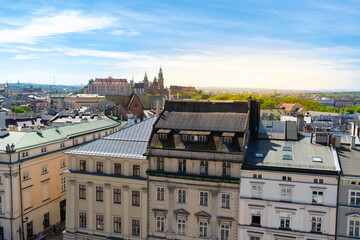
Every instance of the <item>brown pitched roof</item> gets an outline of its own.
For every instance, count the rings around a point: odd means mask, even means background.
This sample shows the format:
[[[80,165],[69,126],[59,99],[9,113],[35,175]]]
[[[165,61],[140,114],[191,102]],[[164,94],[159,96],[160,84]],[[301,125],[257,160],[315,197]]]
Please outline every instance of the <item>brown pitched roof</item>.
[[[127,80],[128,79],[115,79],[110,76],[107,78],[96,78],[92,84],[99,85],[106,84],[123,85],[127,85],[129,84]]]

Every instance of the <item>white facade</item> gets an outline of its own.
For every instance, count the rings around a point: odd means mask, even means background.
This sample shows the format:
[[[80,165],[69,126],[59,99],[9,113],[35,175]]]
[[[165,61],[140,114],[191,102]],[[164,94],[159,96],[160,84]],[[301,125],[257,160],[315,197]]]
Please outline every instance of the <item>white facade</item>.
[[[241,179],[240,190],[239,217],[239,230],[238,239],[244,240],[248,239],[255,240],[294,239],[335,239],[337,191],[337,180],[336,176],[289,172],[258,170],[243,170]]]

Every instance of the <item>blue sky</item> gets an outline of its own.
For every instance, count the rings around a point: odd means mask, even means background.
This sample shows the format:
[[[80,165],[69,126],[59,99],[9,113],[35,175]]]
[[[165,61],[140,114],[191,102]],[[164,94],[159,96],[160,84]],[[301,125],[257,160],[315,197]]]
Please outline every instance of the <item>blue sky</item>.
[[[113,76],[141,81],[146,70],[150,78],[156,75],[160,66],[164,69],[165,85],[190,85],[198,87],[210,86],[223,87],[257,87],[284,89],[346,89],[360,90],[360,1],[300,1],[278,0],[221,1],[203,0],[133,1],[126,0],[102,1],[79,0],[63,1],[14,1],[0,0],[0,81],[52,83],[55,75],[55,84],[86,84],[90,78]]]

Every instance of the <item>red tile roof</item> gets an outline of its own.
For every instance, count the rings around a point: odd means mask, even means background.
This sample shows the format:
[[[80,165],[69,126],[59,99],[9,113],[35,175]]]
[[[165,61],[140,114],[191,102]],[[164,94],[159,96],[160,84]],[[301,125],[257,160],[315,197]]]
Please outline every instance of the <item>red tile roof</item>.
[[[100,85],[104,84],[109,85],[107,84],[122,85],[127,85],[129,84],[127,80],[128,79],[115,79],[110,76],[107,78],[95,78],[95,79],[92,84],[96,85]]]

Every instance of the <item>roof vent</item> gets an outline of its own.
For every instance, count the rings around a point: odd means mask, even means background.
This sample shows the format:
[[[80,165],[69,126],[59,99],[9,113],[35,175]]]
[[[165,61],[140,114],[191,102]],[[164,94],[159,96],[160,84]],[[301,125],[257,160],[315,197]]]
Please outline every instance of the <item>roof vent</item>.
[[[38,135],[42,136],[42,131],[43,130],[39,129],[36,131]]]

